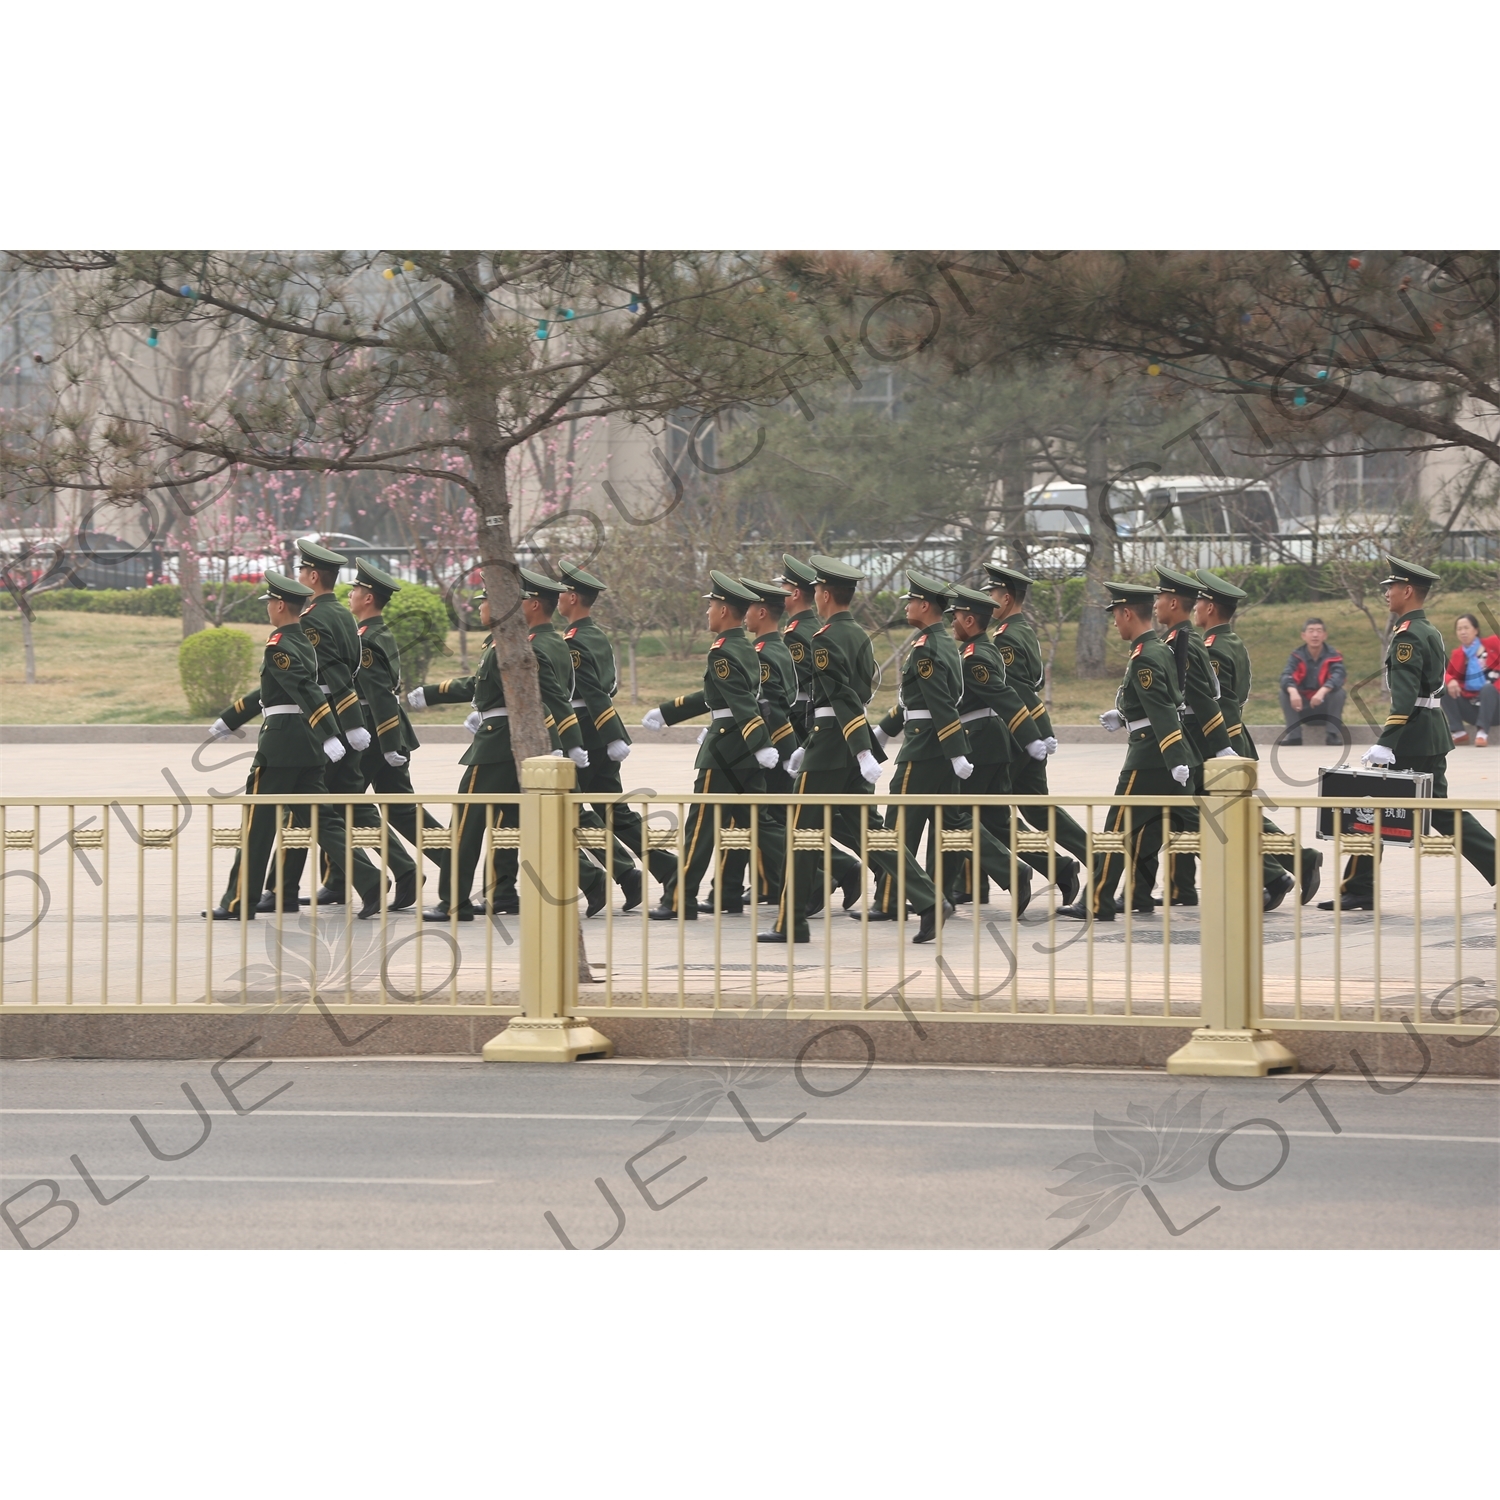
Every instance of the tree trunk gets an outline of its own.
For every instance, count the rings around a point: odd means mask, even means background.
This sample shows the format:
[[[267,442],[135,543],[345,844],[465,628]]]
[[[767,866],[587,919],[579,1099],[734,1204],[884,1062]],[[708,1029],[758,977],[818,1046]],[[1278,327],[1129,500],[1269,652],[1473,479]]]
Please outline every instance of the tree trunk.
[[[1108,616],[1100,606],[1108,599],[1104,585],[1114,569],[1115,534],[1108,510],[1108,449],[1105,425],[1101,421],[1088,434],[1085,441],[1085,480],[1091,548],[1086,572],[1087,582],[1076,642],[1075,671],[1080,678],[1099,678],[1107,675],[1106,652]]]
[[[635,633],[631,633],[627,638],[628,662],[631,704],[639,704],[640,700],[638,688],[637,657],[637,642]]]
[[[539,691],[536,662],[521,609],[521,585],[511,537],[506,463],[510,450],[497,419],[497,392],[487,370],[484,300],[463,290],[455,290],[453,301],[454,376],[452,410],[456,425],[466,433],[479,522],[477,541],[487,598],[491,612],[497,666],[503,681],[514,755],[518,767],[525,758],[549,754],[551,745]],[[475,286],[480,278],[476,255],[466,264],[461,256],[454,263]]]
[[[23,605],[20,610],[20,620],[23,643],[24,659],[24,680],[27,685],[36,685],[36,668],[32,619],[29,610]]]
[[[1014,438],[1003,441],[1000,462],[1002,523],[1008,562],[1024,570],[1027,562],[1025,499],[1025,491],[1030,473],[1028,449],[1024,439]]]
[[[463,675],[469,675],[468,626],[468,616],[469,610],[467,601],[459,595],[457,585],[450,593],[450,598],[457,620],[457,631],[459,639],[460,671]]]
[[[208,623],[203,596],[202,582],[198,558],[189,538],[179,533],[179,578],[182,600],[182,633],[185,638],[205,629]]]

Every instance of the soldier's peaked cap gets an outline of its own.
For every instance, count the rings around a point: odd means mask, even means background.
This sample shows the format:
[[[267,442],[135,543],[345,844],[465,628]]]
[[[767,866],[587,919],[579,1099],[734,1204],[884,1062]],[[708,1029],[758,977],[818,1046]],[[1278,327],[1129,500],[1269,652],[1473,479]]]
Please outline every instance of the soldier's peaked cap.
[[[995,607],[993,599],[987,594],[960,584],[950,585],[948,592],[955,608],[968,610],[978,613],[989,614]]]
[[[920,571],[908,569],[906,573],[909,587],[901,597],[905,599],[922,599],[941,607],[946,607],[950,590],[948,584]]]
[[[736,605],[743,610],[751,605],[762,602],[760,596],[734,577],[718,570],[710,570],[711,588],[703,597]]]
[[[1028,586],[1034,581],[1020,569],[1005,565],[986,562],[985,567],[992,587],[1008,588],[1013,584]]]
[[[814,554],[809,557],[809,563],[816,572],[816,583],[827,584],[857,585],[865,581],[862,573],[830,556],[819,554]]]
[[[1159,565],[1155,569],[1159,579],[1158,593],[1174,593],[1190,600],[1196,600],[1202,587],[1198,578],[1194,575],[1184,573]]]
[[[357,582],[368,587],[382,589],[393,593],[401,587],[400,582],[387,573],[362,558],[356,560],[355,565],[357,576]]]
[[[1144,601],[1149,604],[1155,597],[1159,590],[1156,584],[1114,580],[1105,582],[1104,587],[1107,593],[1107,598],[1101,607],[1108,610],[1123,606],[1135,606]]]
[[[344,555],[322,546],[312,539],[297,539],[296,546],[304,564],[322,568],[341,568],[349,566],[349,559]]]
[[[522,584],[522,596],[528,598],[534,598],[543,593],[559,595],[567,586],[545,575],[520,566],[518,570]]]
[[[1399,583],[1419,584],[1429,587],[1440,582],[1437,574],[1419,565],[1399,559],[1387,553],[1386,562],[1391,574],[1381,581],[1381,586]]]
[[[783,571],[774,581],[780,583],[784,582],[805,591],[811,589],[817,582],[817,569],[787,554],[783,554]]]
[[[577,586],[596,591],[602,591],[607,587],[602,580],[579,566],[564,560],[558,564],[558,571],[561,578],[568,586]]]
[[[1240,601],[1248,597],[1247,592],[1208,570],[1202,568],[1196,573],[1200,584],[1200,597],[1233,601]]]
[[[268,571],[263,574],[267,592],[258,597],[262,600],[277,599],[285,603],[303,605],[313,597],[313,590],[300,582],[274,571]]]
[[[749,578],[742,577],[739,581],[744,587],[759,596],[758,602],[770,604],[779,604],[784,602],[788,595],[788,591],[772,582],[765,582]]]

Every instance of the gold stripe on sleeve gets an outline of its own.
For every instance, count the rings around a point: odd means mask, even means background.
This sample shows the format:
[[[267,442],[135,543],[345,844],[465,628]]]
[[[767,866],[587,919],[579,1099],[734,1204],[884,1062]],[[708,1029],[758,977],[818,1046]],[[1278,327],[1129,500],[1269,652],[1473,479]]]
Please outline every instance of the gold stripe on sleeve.
[[[862,713],[859,717],[853,719],[843,726],[843,734],[846,740],[850,737],[855,730],[861,727],[867,727],[867,720]]]
[[[1164,751],[1183,739],[1181,730],[1176,730],[1171,732],[1167,737],[1159,741],[1159,746],[1160,750]]]
[[[617,710],[613,707],[611,707],[602,714],[597,716],[595,720],[595,725],[596,729],[601,729],[609,721],[617,716]]]
[[[565,731],[578,725],[578,718],[575,712],[555,726],[560,734]]]
[[[1020,726],[1031,717],[1030,712],[1024,708],[1017,713],[1009,723],[1008,727],[1013,732],[1019,729]]]
[[[960,730],[962,726],[958,720],[956,720],[938,731],[938,738],[940,741],[944,740]]]
[[[757,715],[742,726],[742,737],[748,741],[756,729],[765,727],[763,717]]]
[[[771,734],[771,739],[773,744],[779,743],[782,739],[793,734],[793,727],[789,724],[785,724]]]
[[[399,714],[381,723],[377,726],[376,733],[377,737],[383,736],[389,731],[399,726],[400,722]]]
[[[323,718],[331,716],[331,710],[325,702],[316,709],[309,719],[309,727],[315,727],[320,723]]]
[[[1224,721],[1222,712],[1219,712],[1209,721],[1203,727],[1203,732],[1206,734],[1210,733],[1217,728],[1223,725]]]

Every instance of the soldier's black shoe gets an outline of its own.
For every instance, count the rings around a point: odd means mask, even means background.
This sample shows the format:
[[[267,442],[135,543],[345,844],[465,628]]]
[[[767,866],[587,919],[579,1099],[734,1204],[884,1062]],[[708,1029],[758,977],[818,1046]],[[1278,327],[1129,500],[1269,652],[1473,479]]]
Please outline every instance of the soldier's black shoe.
[[[453,918],[448,907],[442,904],[423,910],[422,915],[422,921],[447,923]],[[456,917],[459,922],[472,922],[475,917],[475,910],[470,904],[457,909]]]
[[[721,914],[727,916],[734,916],[743,915],[744,909],[744,904],[736,904],[730,905],[726,904],[721,909]],[[698,902],[698,911],[709,916],[714,912],[713,900],[709,900],[702,900]]]
[[[1056,884],[1064,905],[1072,905],[1077,901],[1080,885],[1080,863],[1072,858],[1056,862]]]
[[[255,911],[259,913],[275,913],[277,909],[277,893],[273,890],[267,890],[262,893],[255,907]],[[300,903],[294,898],[291,902],[279,908],[289,913],[296,913],[300,911]]]
[[[586,894],[585,917],[593,917],[603,910],[607,903],[609,892],[609,885],[607,881],[602,880]]]
[[[345,904],[345,893],[341,890],[334,890],[325,884],[319,888],[316,894],[317,905]]]
[[[900,915],[895,912],[887,912],[872,908],[868,914],[868,921],[873,922],[894,922],[900,920]],[[864,914],[860,909],[853,909],[848,913],[853,920],[860,921]]]
[[[938,908],[934,907],[921,913],[918,934],[912,939],[915,945],[934,941],[936,936]],[[955,910],[953,903],[944,898],[941,903],[943,920],[951,917]]]
[[[388,910],[402,910],[414,907],[418,899],[419,885],[417,874],[414,869],[411,873],[397,876]],[[425,884],[425,877],[420,883]]]
[[[1130,908],[1139,916],[1155,916],[1161,904],[1160,898],[1153,898],[1150,894],[1136,897]],[[1114,911],[1119,914],[1123,914],[1127,908],[1123,899],[1118,899],[1113,903]]]
[[[222,907],[215,907],[211,914],[213,920],[235,920],[237,915]],[[244,920],[255,920],[256,913],[252,910],[245,913]],[[200,915],[210,915],[206,912],[201,912]]]
[[[1032,899],[1032,869],[1022,863],[1018,868],[1018,883],[1013,892],[1015,914],[1017,918],[1024,915]]]
[[[622,911],[630,912],[640,907],[643,897],[643,885],[642,876],[639,871],[632,871],[618,881],[624,901]]]
[[[1280,906],[1285,898],[1295,887],[1296,883],[1290,875],[1284,875],[1280,880],[1265,886],[1263,893],[1263,912],[1270,912]]]
[[[1056,915],[1073,919],[1088,921],[1112,922],[1116,919],[1112,901],[1102,908],[1098,914],[1092,913],[1082,901],[1058,908]]]
[[[1196,890],[1185,892],[1179,897],[1173,898],[1170,904],[1174,907],[1197,907],[1199,903],[1199,896]]]
[[[758,934],[758,942],[762,944],[775,944],[784,945],[788,943],[788,937],[785,932],[772,931]],[[791,940],[793,944],[806,944],[810,942],[810,931],[805,927],[793,933]]]
[[[356,915],[356,920],[367,920],[373,917],[378,917],[381,910],[382,891],[378,889],[372,895],[365,899]],[[386,910],[390,910],[388,904]]]
[[[1376,908],[1373,898],[1352,898],[1344,900],[1341,904],[1342,912],[1361,911],[1372,911]],[[1317,902],[1317,909],[1321,911],[1334,911],[1336,903],[1332,900]]]
[[[677,919],[678,913],[673,905],[661,905],[651,909],[648,913],[648,919],[661,921]],[[696,921],[698,915],[696,903],[691,903],[683,915],[686,921]]]
[[[520,906],[518,896],[513,894],[493,899],[487,902],[485,908],[488,915],[520,915]]]
[[[864,891],[864,878],[862,870],[857,869],[839,883],[838,887],[843,893],[842,906],[845,911],[853,910],[859,903]]]
[[[1302,856],[1300,904],[1306,905],[1316,893],[1320,886],[1323,861],[1323,852],[1319,850],[1304,850]]]

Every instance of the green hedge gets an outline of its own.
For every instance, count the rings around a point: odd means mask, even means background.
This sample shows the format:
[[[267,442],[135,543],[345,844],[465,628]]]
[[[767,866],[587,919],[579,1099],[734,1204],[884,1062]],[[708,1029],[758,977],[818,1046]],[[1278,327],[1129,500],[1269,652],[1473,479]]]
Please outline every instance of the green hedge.
[[[31,602],[34,609],[174,618],[181,619],[182,598],[180,585],[156,585],[139,589],[105,590],[63,588],[37,595]],[[228,618],[242,622],[263,616],[264,609],[254,603],[264,591],[264,584],[236,582],[225,585],[207,585],[204,590],[205,604],[212,618],[218,594],[223,590],[231,601]],[[4,607],[15,608],[8,595],[4,599]]]
[[[216,627],[197,632],[182,641],[178,654],[180,679],[192,714],[202,717],[219,712],[241,694],[250,681],[256,653],[255,644],[246,632],[226,627]]]

